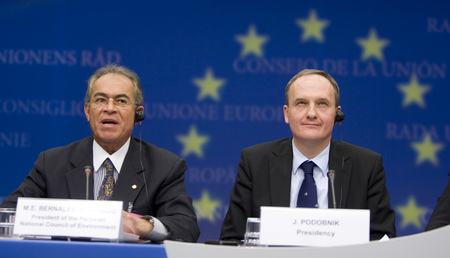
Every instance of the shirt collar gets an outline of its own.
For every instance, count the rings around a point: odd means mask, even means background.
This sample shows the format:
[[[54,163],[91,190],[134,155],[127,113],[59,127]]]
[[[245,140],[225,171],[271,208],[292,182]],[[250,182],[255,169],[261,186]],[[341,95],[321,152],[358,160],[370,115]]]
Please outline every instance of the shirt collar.
[[[97,172],[98,170],[102,165],[105,160],[105,159],[109,158],[113,164],[117,172],[120,173],[120,171],[129,147],[131,136],[124,145],[117,151],[111,155],[102,148],[94,139],[93,144],[93,161],[94,171]]]
[[[304,162],[309,160],[313,161],[316,165],[318,167],[319,167],[321,171],[323,176],[326,176],[328,169],[329,153],[331,142],[330,142],[327,146],[322,152],[312,159],[309,159],[300,152],[296,147],[294,143],[294,139],[292,139],[293,158],[293,162],[292,173],[295,175],[297,172],[300,165]]]

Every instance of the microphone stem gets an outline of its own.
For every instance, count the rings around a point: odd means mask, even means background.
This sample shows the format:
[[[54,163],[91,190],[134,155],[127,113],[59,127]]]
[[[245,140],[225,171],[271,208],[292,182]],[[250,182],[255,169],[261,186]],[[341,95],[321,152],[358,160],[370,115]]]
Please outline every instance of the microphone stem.
[[[330,178],[331,182],[332,192],[333,204],[333,208],[336,209],[336,201],[335,194],[334,183],[334,179]]]
[[[89,177],[90,173],[86,173],[86,200],[89,200]]]

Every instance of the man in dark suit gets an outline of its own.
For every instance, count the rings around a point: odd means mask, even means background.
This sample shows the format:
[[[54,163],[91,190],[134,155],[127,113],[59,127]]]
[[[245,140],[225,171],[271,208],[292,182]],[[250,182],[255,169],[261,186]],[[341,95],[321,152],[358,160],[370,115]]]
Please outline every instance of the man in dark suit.
[[[450,181],[449,181],[442,195],[438,199],[438,200],[437,204],[427,225],[425,231],[428,231],[450,225]],[[450,173],[449,171],[449,175],[450,177]]]
[[[221,240],[243,239],[247,217],[260,217],[260,206],[304,207],[299,196],[306,177],[302,163],[313,161],[314,194],[304,195],[314,199],[311,207],[322,208],[370,209],[370,240],[379,240],[385,235],[391,238],[396,236],[395,223],[395,214],[389,202],[389,194],[385,184],[386,179],[381,155],[367,149],[331,139],[334,124],[345,119],[339,104],[339,88],[334,79],[323,71],[306,69],[294,76],[287,85],[285,92],[286,104],[284,108],[285,122],[289,124],[293,137],[260,144],[246,148],[242,152],[235,183],[230,195],[230,205],[222,226]],[[331,170],[335,171],[336,206],[333,202],[331,186],[326,173]]]
[[[17,197],[24,197],[86,199],[86,177],[84,173],[85,166],[93,167],[89,190],[89,199],[114,200],[123,201],[123,218],[124,232],[138,235],[142,238],[158,241],[169,239],[192,242],[196,242],[200,233],[198,228],[196,215],[192,206],[192,200],[186,193],[184,181],[187,167],[185,161],[169,151],[131,137],[133,126],[144,119],[143,94],[137,74],[126,68],[114,65],[109,65],[99,69],[89,78],[84,110],[94,136],[86,138],[62,147],[54,148],[40,153],[34,167],[24,181],[6,200],[0,207],[16,207]],[[140,217],[135,214],[146,215]]]

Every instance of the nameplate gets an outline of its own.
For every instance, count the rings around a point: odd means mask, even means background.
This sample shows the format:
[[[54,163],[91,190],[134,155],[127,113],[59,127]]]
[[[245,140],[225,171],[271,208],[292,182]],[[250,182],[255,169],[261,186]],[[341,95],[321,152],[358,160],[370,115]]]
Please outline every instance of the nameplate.
[[[335,246],[368,243],[370,238],[370,214],[369,210],[346,209],[325,209],[303,208],[261,207],[260,244],[263,245],[288,246]]]
[[[70,237],[96,238],[103,239],[122,239],[122,201],[105,201],[87,200],[27,198],[19,197],[16,208],[16,214],[14,226],[14,234],[25,236],[47,236]]]

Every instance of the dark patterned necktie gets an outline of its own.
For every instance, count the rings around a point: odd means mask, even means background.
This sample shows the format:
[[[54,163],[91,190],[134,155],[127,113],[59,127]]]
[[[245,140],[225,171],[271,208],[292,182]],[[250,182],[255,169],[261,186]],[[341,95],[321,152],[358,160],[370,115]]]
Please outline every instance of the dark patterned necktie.
[[[104,177],[98,196],[97,200],[110,200],[113,193],[114,188],[115,184],[114,179],[114,167],[112,163],[108,157],[104,162],[103,165],[106,169],[105,177]]]
[[[297,203],[297,207],[318,208],[317,197],[317,193],[316,184],[313,175],[313,171],[315,163],[311,161],[306,161],[300,165],[305,174],[304,179],[299,192]]]

